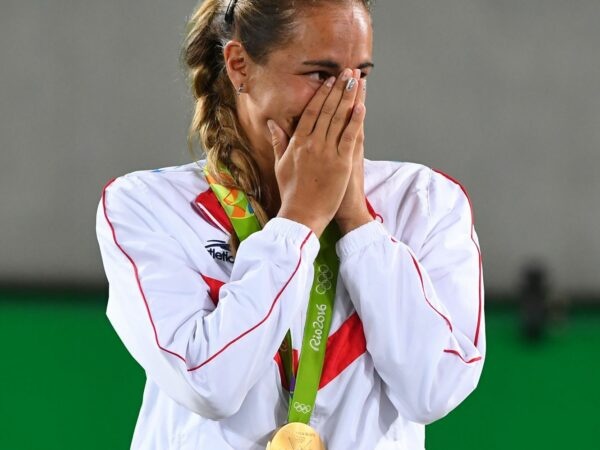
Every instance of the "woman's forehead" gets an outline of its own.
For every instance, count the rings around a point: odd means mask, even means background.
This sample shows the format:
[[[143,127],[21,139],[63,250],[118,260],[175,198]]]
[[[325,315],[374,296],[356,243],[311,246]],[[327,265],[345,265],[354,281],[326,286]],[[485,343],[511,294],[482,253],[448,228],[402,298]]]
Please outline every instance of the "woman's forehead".
[[[300,59],[304,62],[327,61],[346,67],[350,62],[357,66],[359,61],[364,62],[370,62],[372,53],[372,36],[371,19],[369,13],[359,4],[344,5],[332,4],[327,6],[313,7],[307,9],[299,15],[292,38],[281,50],[285,53],[287,58]]]

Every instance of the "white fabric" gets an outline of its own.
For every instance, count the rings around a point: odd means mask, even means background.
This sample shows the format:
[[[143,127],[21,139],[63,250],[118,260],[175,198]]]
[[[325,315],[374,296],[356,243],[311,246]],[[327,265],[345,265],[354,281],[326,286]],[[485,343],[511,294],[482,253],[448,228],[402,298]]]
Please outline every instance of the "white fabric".
[[[228,241],[228,235],[198,213],[192,204],[198,194],[210,188],[201,174],[201,162],[178,167],[132,173],[119,178],[106,188],[97,215],[97,234],[110,289],[107,315],[122,341],[148,375],[144,396],[131,448],[152,449],[263,450],[274,430],[286,422],[288,400],[274,357],[287,329],[291,329],[295,349],[301,345],[308,295],[313,276],[313,264],[320,242],[307,226],[277,217],[241,244],[233,264],[207,251],[210,240]],[[310,424],[323,436],[329,450],[424,449],[424,424],[437,420],[453,409],[476,387],[481,373],[485,349],[480,258],[469,202],[459,184],[419,164],[365,161],[365,194],[379,218],[343,236],[336,247],[341,263],[331,333],[335,333],[355,311],[363,325],[367,350],[319,391]],[[212,302],[203,276],[226,282],[221,288],[217,308]]]

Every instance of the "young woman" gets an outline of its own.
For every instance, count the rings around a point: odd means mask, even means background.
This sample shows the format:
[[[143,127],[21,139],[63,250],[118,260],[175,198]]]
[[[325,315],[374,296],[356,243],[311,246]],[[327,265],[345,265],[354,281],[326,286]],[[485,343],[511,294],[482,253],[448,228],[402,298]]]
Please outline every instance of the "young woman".
[[[191,18],[184,54],[196,103],[190,136],[201,140],[207,158],[181,167],[131,173],[107,184],[98,211],[97,233],[110,288],[108,316],[121,339],[148,376],[132,449],[248,449],[327,448],[331,450],[424,449],[424,425],[449,413],[478,385],[485,351],[481,259],[469,201],[462,187],[447,176],[416,164],[363,160],[366,78],[372,68],[372,31],[368,0],[205,0]]]

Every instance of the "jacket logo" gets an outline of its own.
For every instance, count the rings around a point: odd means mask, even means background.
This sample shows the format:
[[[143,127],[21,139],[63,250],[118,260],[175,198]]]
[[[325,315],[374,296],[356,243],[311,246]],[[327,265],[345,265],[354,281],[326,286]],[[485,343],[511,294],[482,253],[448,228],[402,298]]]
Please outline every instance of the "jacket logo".
[[[209,254],[216,260],[221,261],[225,261],[230,263],[234,263],[234,257],[230,254],[229,245],[227,242],[219,240],[209,240],[207,245],[205,247]]]

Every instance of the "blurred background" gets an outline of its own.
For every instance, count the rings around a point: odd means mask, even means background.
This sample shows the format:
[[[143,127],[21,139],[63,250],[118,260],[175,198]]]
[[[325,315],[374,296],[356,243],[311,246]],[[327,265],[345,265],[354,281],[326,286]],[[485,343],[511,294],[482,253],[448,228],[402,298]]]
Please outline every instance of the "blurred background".
[[[600,2],[596,0],[377,0],[374,11],[376,67],[369,79],[366,153],[369,158],[421,162],[459,178],[471,195],[484,258],[488,348],[488,358],[478,390],[448,417],[428,427],[427,449],[531,449],[594,448],[597,442],[600,365],[600,178],[596,173],[600,166]],[[95,215],[102,188],[109,179],[131,171],[189,163],[186,135],[192,106],[178,58],[186,21],[197,0],[136,2],[109,0],[98,2],[1,0],[0,15],[0,337],[4,345],[0,368],[0,449],[127,449],[141,400],[144,374],[123,348],[104,315],[108,289],[95,236]]]

